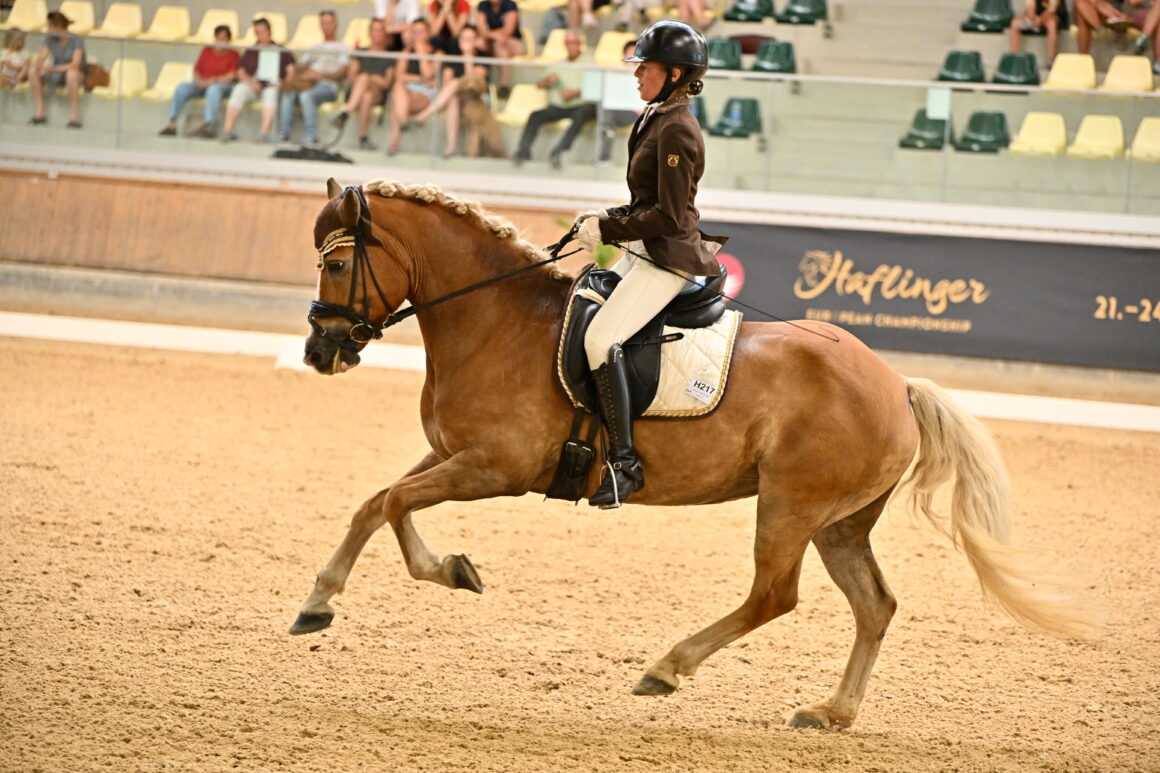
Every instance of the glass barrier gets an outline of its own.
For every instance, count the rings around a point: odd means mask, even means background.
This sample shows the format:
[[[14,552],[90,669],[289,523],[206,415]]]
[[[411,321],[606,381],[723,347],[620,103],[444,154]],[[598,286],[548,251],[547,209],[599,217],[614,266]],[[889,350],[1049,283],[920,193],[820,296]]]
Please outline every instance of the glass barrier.
[[[739,71],[713,71],[706,77],[704,94],[696,101],[705,134],[707,161],[702,186],[709,188],[1160,215],[1160,162],[1126,154],[1145,119],[1160,117],[1160,95],[1064,92],[992,85],[859,80]],[[432,85],[391,91],[372,108],[364,142],[354,115],[340,133],[334,122],[350,87],[345,83],[338,101],[324,103],[318,108],[317,141],[358,164],[584,180],[623,181],[630,126],[641,106],[629,66],[604,67],[518,60],[510,64],[511,95],[496,90],[503,75],[494,60],[479,59],[490,82],[470,90],[446,66],[463,58],[443,57]],[[68,103],[62,88],[47,100],[47,124],[30,127],[33,105],[27,85],[0,93],[0,134],[9,141],[261,159],[305,141],[302,111],[293,96],[279,95],[278,104],[294,110],[288,141],[279,142],[277,124],[263,140],[259,100],[243,107],[231,134],[223,129],[229,99],[222,100],[212,132],[197,133],[205,119],[205,99],[191,99],[178,119],[176,136],[160,136],[169,114],[173,89],[189,76],[202,45],[86,37],[87,61],[101,63],[114,76],[110,87],[81,95],[82,129],[67,129]],[[554,73],[580,92],[573,103],[589,104],[582,127],[567,148],[568,120],[545,122],[522,155],[519,144],[530,114],[559,99],[562,86],[547,90],[539,86]],[[26,48],[35,56],[44,35],[29,34]],[[441,108],[428,117],[421,106],[442,96]],[[489,142],[501,144],[502,158],[489,157]],[[1112,116],[1107,120],[1080,127],[1087,116]],[[396,63],[400,55],[370,55]],[[1018,144],[1005,148],[1004,132]]]

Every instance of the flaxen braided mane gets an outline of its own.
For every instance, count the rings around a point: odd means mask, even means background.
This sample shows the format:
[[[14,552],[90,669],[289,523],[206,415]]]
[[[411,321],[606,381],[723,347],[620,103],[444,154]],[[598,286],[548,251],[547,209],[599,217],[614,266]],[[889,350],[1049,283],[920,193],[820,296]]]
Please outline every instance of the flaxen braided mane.
[[[373,193],[390,198],[397,198],[439,205],[450,212],[463,218],[473,225],[512,245],[530,262],[541,262],[550,256],[522,237],[518,228],[507,219],[487,213],[479,202],[462,200],[448,193],[438,186],[429,184],[422,185],[383,180],[376,180],[363,184],[363,190],[368,194]],[[548,264],[543,269],[555,279],[570,279],[569,275],[557,268],[555,264]]]

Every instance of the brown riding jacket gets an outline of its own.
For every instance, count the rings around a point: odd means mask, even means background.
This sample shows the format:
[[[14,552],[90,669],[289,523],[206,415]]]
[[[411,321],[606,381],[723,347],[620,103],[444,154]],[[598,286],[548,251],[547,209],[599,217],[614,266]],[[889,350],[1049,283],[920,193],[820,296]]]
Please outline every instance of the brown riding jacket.
[[[720,273],[715,255],[702,245],[702,239],[724,245],[725,237],[703,235],[699,229],[699,214],[694,203],[698,182],[704,171],[704,143],[699,124],[688,108],[688,97],[681,94],[657,106],[648,119],[643,114],[635,123],[630,136],[627,182],[631,196],[631,204],[609,209],[607,218],[599,222],[603,242],[642,240],[650,258],[660,265],[697,275],[715,276]]]

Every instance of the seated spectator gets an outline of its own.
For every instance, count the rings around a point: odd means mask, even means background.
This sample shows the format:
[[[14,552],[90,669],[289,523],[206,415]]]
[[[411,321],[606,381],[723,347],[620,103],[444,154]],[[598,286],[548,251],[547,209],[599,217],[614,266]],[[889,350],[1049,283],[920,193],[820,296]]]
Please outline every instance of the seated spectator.
[[[677,18],[703,31],[707,31],[715,22],[717,18],[707,7],[706,0],[677,0]]]
[[[402,51],[404,47],[404,38],[409,32],[410,25],[415,21],[423,17],[421,4],[421,0],[375,0],[375,17],[384,20],[388,36],[388,50],[394,52]]]
[[[1155,55],[1160,55],[1160,45],[1156,45],[1156,28],[1160,21],[1160,12],[1151,0],[1123,0],[1123,2],[1109,2],[1109,0],[1075,0],[1074,9],[1077,28],[1077,45],[1080,53],[1089,54],[1093,31],[1107,27],[1121,34],[1131,27],[1136,27],[1144,33],[1141,37],[1147,38],[1139,49],[1141,53],[1148,46],[1149,42],[1153,43]]]
[[[1066,27],[1066,7],[1061,0],[1026,0],[1024,13],[1015,17],[1010,25],[1010,48],[1014,54],[1022,49],[1022,34],[1026,32],[1038,32],[1045,29],[1047,38],[1047,65],[1049,69],[1058,52],[1059,29],[1062,21]]]
[[[438,64],[434,57],[439,53],[430,42],[430,29],[426,19],[419,19],[412,23],[404,37],[405,52],[409,55],[399,58],[396,64],[391,97],[391,126],[388,155],[393,155],[398,152],[403,126],[412,117],[424,110],[437,96],[436,88]]]
[[[66,128],[82,128],[79,113],[80,91],[83,85],[86,66],[84,45],[80,36],[67,32],[71,21],[57,10],[47,14],[47,30],[42,48],[29,72],[29,83],[34,102],[34,117],[29,121],[29,125],[41,125],[47,122],[44,99],[45,89],[52,91],[62,85],[66,86],[70,107],[70,117]]]
[[[568,24],[570,29],[594,29],[597,25],[597,20],[593,12],[609,4],[614,0],[568,0]]]
[[[597,165],[606,165],[611,161],[612,145],[616,130],[632,126],[640,115],[640,110],[615,109],[601,110],[602,127]],[[625,42],[622,52],[624,58],[635,56],[636,46],[636,40]],[[630,62],[628,69],[635,69],[636,65]]]
[[[1160,72],[1160,37],[1157,33],[1160,28],[1160,3],[1153,2],[1150,8],[1141,7],[1133,10],[1133,16],[1142,33],[1136,40],[1134,48],[1134,55],[1145,55],[1150,46],[1152,50],[1154,71]]]
[[[513,160],[518,165],[531,158],[531,149],[537,133],[543,124],[570,118],[571,123],[550,153],[550,163],[558,169],[562,164],[562,156],[570,147],[584,124],[596,119],[597,107],[593,102],[580,102],[584,71],[578,68],[568,68],[544,76],[537,83],[538,87],[548,92],[549,106],[531,113],[523,132]],[[564,38],[569,63],[579,64],[589,58],[582,53],[582,43],[579,32],[570,29]]]
[[[438,49],[450,54],[452,50],[458,47],[458,39],[460,34],[467,26],[467,22],[471,11],[471,7],[467,0],[432,0],[428,8],[428,17],[432,33],[432,44]]]
[[[498,59],[510,59],[524,54],[526,50],[521,37],[519,10],[514,0],[481,0],[477,8],[476,26],[481,38],[480,48],[487,54]],[[500,98],[507,98],[511,90],[511,66],[502,64],[499,69],[499,85],[497,90]]]
[[[215,46],[204,46],[195,64],[193,81],[179,84],[173,93],[168,123],[160,132],[160,136],[175,136],[177,132],[177,120],[186,103],[193,97],[205,97],[204,122],[194,133],[199,137],[212,138],[216,136],[216,119],[222,100],[229,95],[236,80],[240,59],[239,53],[229,46],[232,35],[228,25],[218,25],[214,31]]]
[[[5,34],[3,48],[0,52],[0,88],[12,89],[27,79],[30,67],[28,53],[25,49],[25,33],[18,30],[8,30]]]
[[[361,56],[356,53],[348,71],[348,78],[351,84],[350,94],[342,110],[334,117],[334,126],[342,128],[352,113],[358,111],[359,148],[363,150],[373,150],[374,146],[368,138],[370,119],[374,107],[382,103],[393,82],[395,60],[382,56]],[[369,46],[359,51],[386,53],[389,40],[384,21],[380,19],[372,19],[369,29],[371,41]]]
[[[252,22],[257,44],[246,50],[241,58],[237,74],[237,81],[229,99],[223,131],[225,141],[230,142],[239,139],[233,129],[242,110],[249,102],[260,98],[262,109],[260,136],[263,143],[268,141],[278,105],[279,88],[294,79],[296,69],[294,56],[284,47],[273,42],[269,21],[262,17]]]
[[[465,26],[450,48],[444,51],[447,55],[464,57],[465,62],[447,62],[442,65],[442,84],[436,97],[423,109],[415,115],[415,122],[424,123],[438,112],[445,111],[446,142],[443,154],[444,159],[453,156],[457,151],[460,110],[459,90],[461,80],[466,72],[472,72],[480,76],[486,84],[489,69],[478,61],[478,33],[474,28]]]
[[[317,124],[318,106],[335,100],[339,97],[340,83],[345,79],[351,60],[350,48],[337,38],[338,21],[335,13],[331,11],[321,11],[319,17],[324,40],[308,49],[297,64],[297,74],[291,88],[284,89],[281,100],[278,142],[289,140],[296,102],[300,106],[304,125],[303,145],[310,146],[318,143]]]

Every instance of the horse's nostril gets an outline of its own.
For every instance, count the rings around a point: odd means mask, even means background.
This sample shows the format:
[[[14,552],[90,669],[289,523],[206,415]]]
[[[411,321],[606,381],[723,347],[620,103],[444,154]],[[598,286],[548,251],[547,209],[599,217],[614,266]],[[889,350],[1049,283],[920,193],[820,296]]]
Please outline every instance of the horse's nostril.
[[[320,353],[316,350],[310,352],[308,356],[309,362],[313,366],[320,366],[322,359]]]

